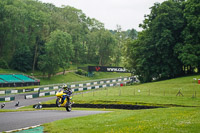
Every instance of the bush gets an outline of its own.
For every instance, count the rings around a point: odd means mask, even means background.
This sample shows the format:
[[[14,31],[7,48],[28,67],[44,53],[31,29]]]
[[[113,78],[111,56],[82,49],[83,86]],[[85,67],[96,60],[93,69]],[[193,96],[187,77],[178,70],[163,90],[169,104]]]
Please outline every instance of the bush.
[[[0,68],[7,69],[9,68],[8,64],[5,60],[1,58],[0,61]]]
[[[82,75],[87,76],[87,72],[81,69],[78,69],[76,73],[80,75]]]

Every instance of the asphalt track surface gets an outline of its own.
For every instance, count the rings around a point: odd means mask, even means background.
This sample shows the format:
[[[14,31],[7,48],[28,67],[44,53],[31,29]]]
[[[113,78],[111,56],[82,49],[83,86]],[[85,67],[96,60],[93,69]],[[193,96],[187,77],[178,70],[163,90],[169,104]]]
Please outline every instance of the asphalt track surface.
[[[48,101],[54,99],[55,99],[55,103],[56,101],[56,96],[50,97],[39,98],[27,99],[21,98],[21,96],[19,96],[19,94],[15,101],[7,102],[5,102],[5,107],[2,109],[15,109],[26,106],[37,104],[40,102]],[[16,102],[18,102],[19,100],[19,106],[17,107],[15,106]],[[2,103],[0,103],[0,104],[4,104]],[[25,96],[22,96],[22,98],[23,97]]]
[[[40,110],[38,111],[31,111],[13,112],[8,112],[0,113],[0,132],[6,131],[15,130],[32,126],[39,125],[45,123],[47,123],[58,120],[63,119],[75,117],[77,117],[89,115],[102,113],[106,113],[109,111],[71,111],[71,112],[52,110]]]

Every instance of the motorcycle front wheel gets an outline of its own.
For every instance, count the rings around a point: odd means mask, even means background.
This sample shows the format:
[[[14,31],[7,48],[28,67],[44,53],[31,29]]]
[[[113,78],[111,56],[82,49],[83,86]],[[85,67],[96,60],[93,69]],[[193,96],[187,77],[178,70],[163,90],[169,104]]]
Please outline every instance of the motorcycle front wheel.
[[[71,110],[71,102],[67,102],[65,106],[66,107],[66,111],[70,112]]]
[[[59,103],[60,99],[60,98],[57,98],[56,101],[56,106],[58,107],[62,106],[61,105],[60,101]]]

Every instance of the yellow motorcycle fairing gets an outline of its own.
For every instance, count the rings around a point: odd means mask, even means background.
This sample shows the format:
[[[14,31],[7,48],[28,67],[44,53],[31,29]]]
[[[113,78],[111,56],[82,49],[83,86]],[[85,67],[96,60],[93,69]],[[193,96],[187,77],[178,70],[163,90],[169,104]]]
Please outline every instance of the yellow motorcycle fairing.
[[[62,92],[65,90],[61,89],[56,93],[57,98],[59,98],[59,103],[61,103],[63,95],[67,95],[66,94]],[[60,104],[60,106],[65,107],[65,105],[67,102],[67,96],[62,104]],[[70,96],[70,100],[72,100],[72,96]]]

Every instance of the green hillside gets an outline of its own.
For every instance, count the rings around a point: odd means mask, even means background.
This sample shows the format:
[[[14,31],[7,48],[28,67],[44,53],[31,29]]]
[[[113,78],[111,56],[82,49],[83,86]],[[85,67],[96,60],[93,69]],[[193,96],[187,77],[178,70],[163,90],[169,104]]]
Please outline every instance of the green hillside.
[[[194,83],[193,77],[194,78],[200,79],[200,75],[195,75],[197,76],[190,76],[184,77],[168,80],[156,82],[141,84],[136,84],[131,86],[117,87],[105,88],[89,93],[85,93],[82,95],[74,95],[73,99],[75,103],[80,103],[101,104],[120,104],[145,105],[162,106],[166,107],[175,106],[200,106],[200,84],[198,84],[197,79]],[[183,96],[181,95],[176,95],[180,91]],[[54,100],[49,103],[54,103],[55,101]]]
[[[165,108],[149,109],[145,110],[106,110],[112,112],[104,114],[100,114],[76,118],[66,119],[44,124],[44,131],[49,132],[63,132],[69,129],[71,133],[80,132],[93,132],[97,133],[106,132],[139,132],[144,133],[148,132],[152,133],[159,132],[169,133],[180,132],[192,132],[197,133],[200,129],[200,119],[199,121],[200,113],[200,84],[197,83],[197,81],[194,82],[193,78],[200,78],[200,74],[195,76],[184,77],[168,80],[157,82],[141,84],[123,87],[115,87],[83,94],[84,95],[77,95],[73,96],[74,103],[87,103],[94,104],[98,103],[103,104],[118,104],[149,105],[160,106]],[[181,93],[185,96],[175,96],[181,87]],[[55,103],[55,100],[52,100],[51,103]],[[196,97],[193,96],[196,91]],[[73,110],[77,110],[74,107]],[[106,109],[100,109],[105,111]]]

